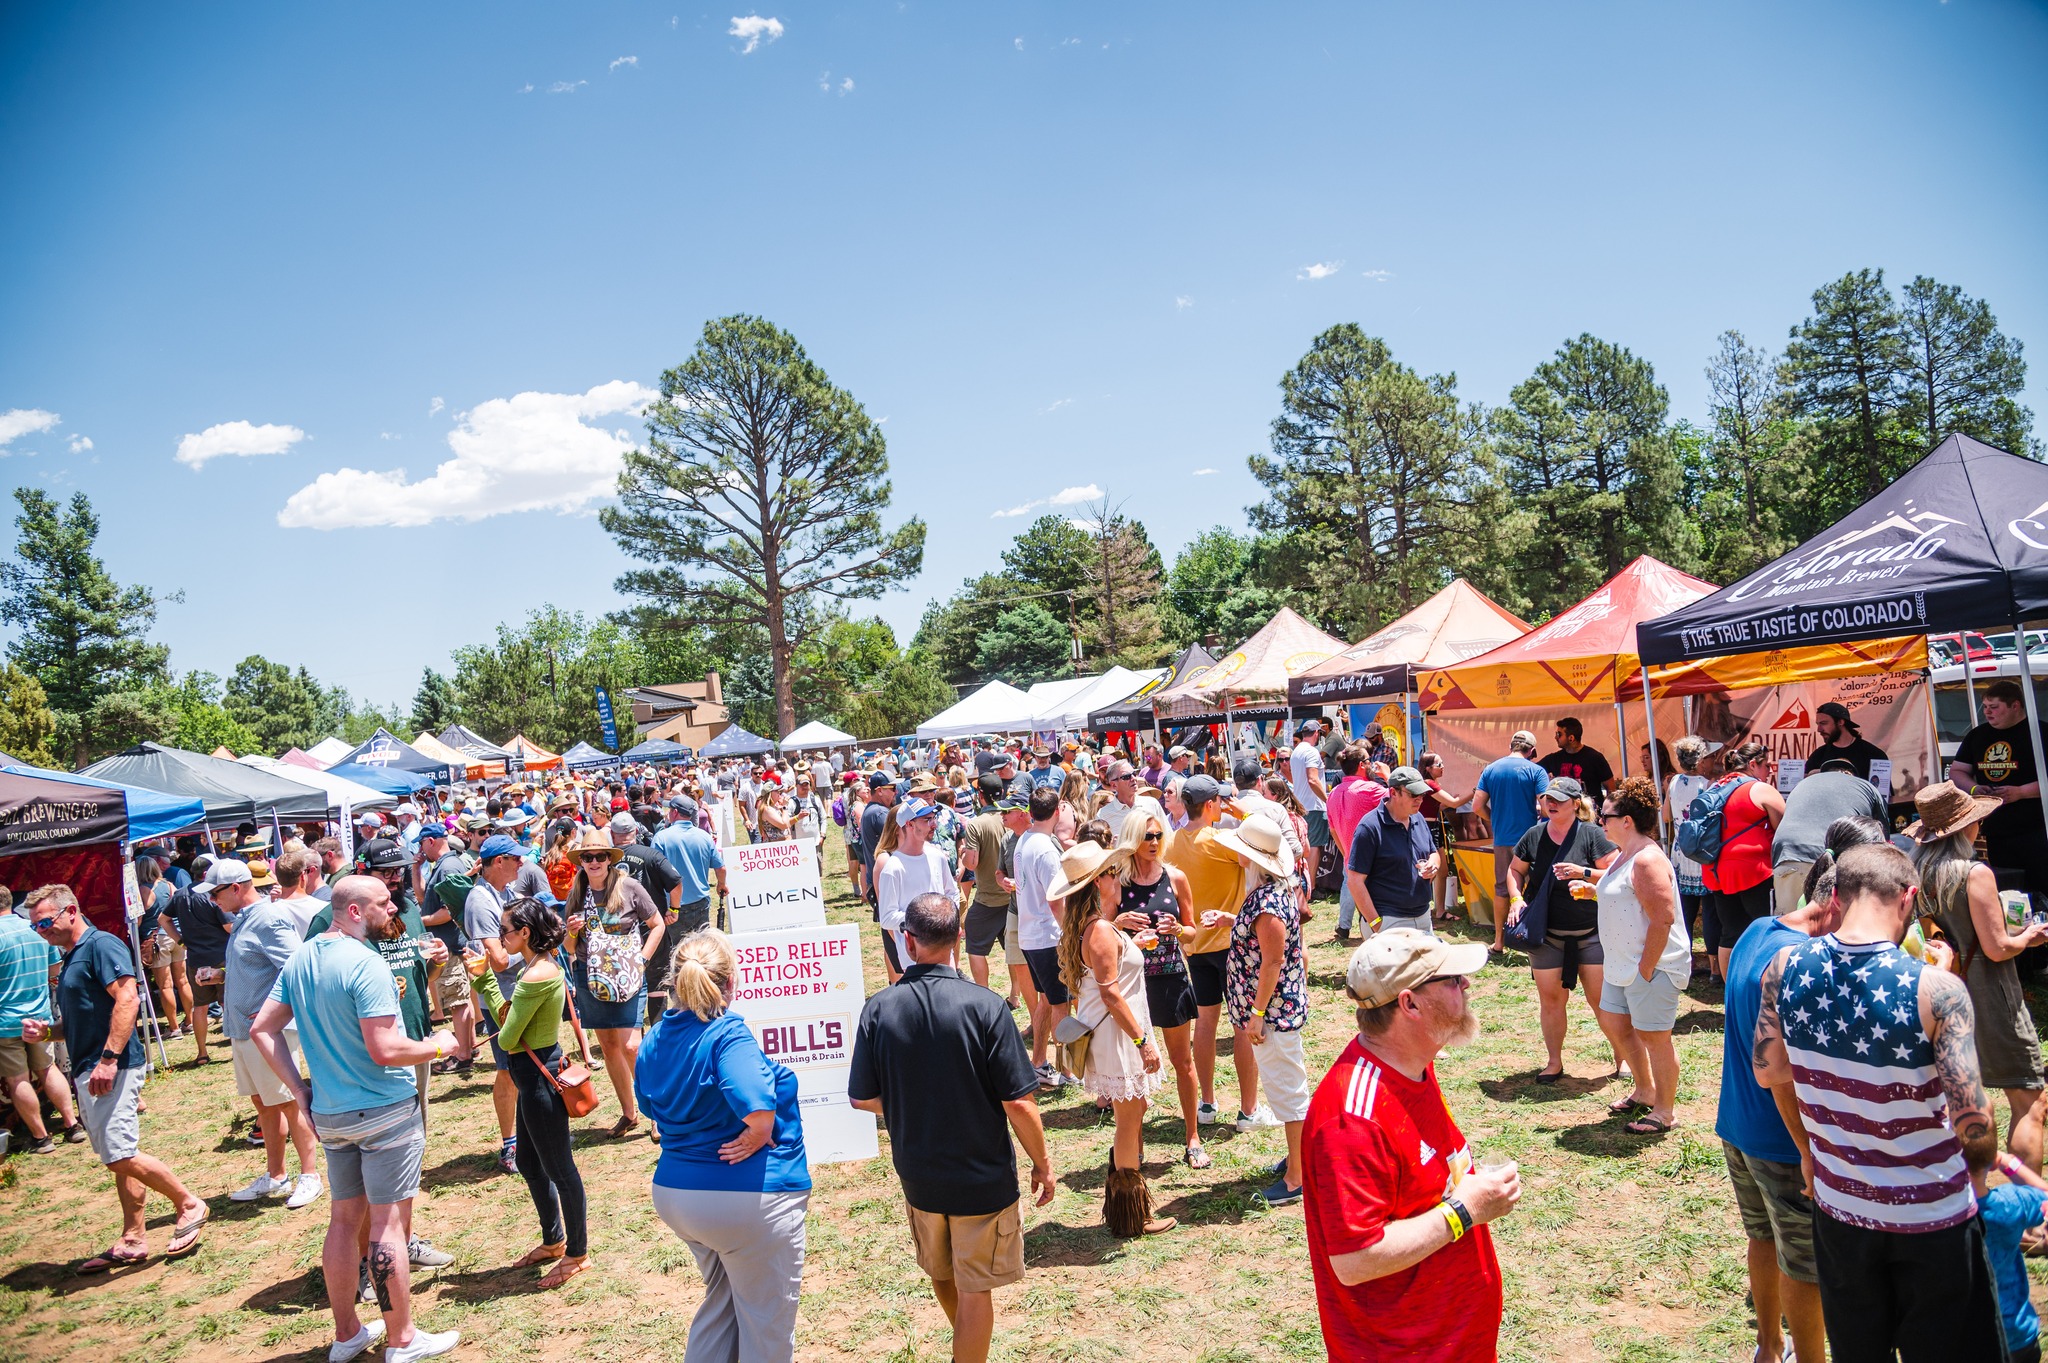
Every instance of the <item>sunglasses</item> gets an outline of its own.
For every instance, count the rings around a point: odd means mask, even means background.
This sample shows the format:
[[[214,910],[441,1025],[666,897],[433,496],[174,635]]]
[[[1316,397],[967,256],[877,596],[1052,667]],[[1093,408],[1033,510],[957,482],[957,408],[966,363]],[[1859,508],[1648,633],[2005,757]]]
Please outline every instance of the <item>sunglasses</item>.
[[[45,933],[53,930],[62,914],[53,917],[33,920],[30,925],[33,931],[40,933]]]
[[[610,862],[611,858],[608,853],[600,852],[580,854],[579,859],[582,864],[589,865]]]
[[[1602,810],[1599,817],[1603,821],[1626,817],[1618,811],[1612,810]]]
[[[1153,830],[1142,835],[1141,841],[1149,843],[1155,842],[1159,842],[1163,840],[1163,834],[1157,830]]]

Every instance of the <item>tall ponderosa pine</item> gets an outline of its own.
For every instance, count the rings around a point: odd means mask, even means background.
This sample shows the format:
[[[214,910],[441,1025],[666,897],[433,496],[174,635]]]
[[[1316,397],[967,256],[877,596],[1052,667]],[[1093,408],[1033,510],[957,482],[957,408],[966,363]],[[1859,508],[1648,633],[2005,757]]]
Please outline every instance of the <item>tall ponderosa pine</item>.
[[[1905,418],[1918,430],[1927,450],[1949,434],[1961,433],[2016,454],[2030,454],[2032,413],[2019,403],[2027,378],[2022,343],[2001,333],[1986,302],[1966,296],[1960,288],[1919,276],[1906,285],[1900,311],[1910,370]]]
[[[1696,522],[1701,543],[1701,572],[1711,581],[1731,583],[1789,547],[1782,507],[1795,488],[1785,456],[1796,427],[1786,416],[1775,360],[1736,331],[1723,332],[1705,370],[1709,388],[1709,424],[1703,432],[1687,426],[1677,433],[1687,471],[1687,506]]]
[[[0,564],[0,620],[19,630],[7,656],[37,679],[58,724],[56,748],[77,766],[113,750],[105,741],[125,726],[111,717],[102,725],[93,713],[113,696],[167,681],[168,649],[145,639],[158,611],[158,597],[146,586],[121,587],[94,552],[100,522],[84,492],[74,494],[66,510],[40,489],[18,488],[14,495],[22,511],[15,521],[19,534],[13,556]]]
[[[1266,488],[1269,500],[1251,509],[1253,525],[1298,539],[1321,564],[1309,610],[1328,628],[1355,638],[1438,589],[1452,572],[1470,504],[1466,492],[1474,442],[1470,419],[1459,407],[1452,375],[1423,376],[1394,360],[1386,344],[1353,324],[1340,324],[1317,336],[1308,354],[1282,379],[1282,414],[1272,423],[1271,456],[1252,456],[1249,468]]]
[[[886,532],[880,515],[890,501],[886,447],[881,431],[851,395],[835,387],[791,335],[756,317],[736,316],[710,321],[690,358],[661,377],[661,397],[648,412],[649,448],[628,452],[619,484],[620,504],[601,513],[601,522],[628,556],[656,566],[622,574],[616,587],[676,619],[722,626],[756,625],[765,632],[773,671],[776,725],[785,732],[796,725],[791,659],[822,597],[840,601],[874,597],[920,570],[926,526],[916,518]]]
[[[1502,533],[1503,547],[1535,611],[1556,611],[1581,598],[1639,554],[1648,553],[1685,568],[1696,559],[1681,503],[1682,473],[1665,424],[1669,401],[1650,364],[1620,346],[1584,334],[1567,342],[1510,395],[1509,405],[1492,413],[1495,452],[1514,513]]]
[[[422,681],[413,699],[409,719],[413,732],[428,731],[438,734],[447,727],[460,722],[458,705],[448,678],[429,666],[423,670]]]
[[[1911,353],[1904,322],[1880,270],[1858,270],[1820,288],[1812,296],[1814,314],[1793,328],[1779,370],[1790,404],[1808,426],[1802,436],[1803,458],[1808,467],[1794,508],[1800,516],[1795,539],[1826,525],[1885,487],[1925,452],[1924,440],[1909,416]]]

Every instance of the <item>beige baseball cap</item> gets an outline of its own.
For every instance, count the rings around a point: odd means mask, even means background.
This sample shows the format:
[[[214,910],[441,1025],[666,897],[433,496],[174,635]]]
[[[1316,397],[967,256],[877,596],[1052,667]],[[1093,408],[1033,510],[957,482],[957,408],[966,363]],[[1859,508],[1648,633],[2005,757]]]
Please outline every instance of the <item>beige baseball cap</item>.
[[[1346,973],[1346,991],[1360,1007],[1379,1007],[1394,1001],[1403,990],[1412,990],[1434,977],[1449,975],[1474,975],[1486,966],[1490,954],[1486,945],[1477,943],[1454,943],[1416,929],[1398,928],[1378,932],[1352,954]]]

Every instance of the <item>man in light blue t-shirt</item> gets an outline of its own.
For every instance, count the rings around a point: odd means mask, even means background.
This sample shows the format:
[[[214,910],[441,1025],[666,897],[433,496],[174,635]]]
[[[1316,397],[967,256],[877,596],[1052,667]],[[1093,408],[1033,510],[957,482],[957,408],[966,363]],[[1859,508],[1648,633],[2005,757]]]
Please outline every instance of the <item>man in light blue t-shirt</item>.
[[[368,940],[404,930],[401,912],[383,881],[374,876],[348,875],[333,886],[331,927],[305,943],[284,967],[249,1031],[252,1040],[313,1125],[327,1155],[332,1214],[321,1265],[336,1330],[330,1359],[351,1359],[386,1339],[386,1363],[407,1363],[453,1350],[460,1335],[417,1330],[412,1322],[408,1250],[412,1202],[418,1191],[426,1130],[414,1066],[440,1059],[454,1050],[453,1037],[444,1030],[420,1042],[409,1038],[403,1024],[395,975]],[[383,1319],[365,1323],[358,1315],[358,1250],[367,1224],[369,1273]],[[295,1017],[310,1077],[302,1079],[282,1033]]]
[[[672,934],[678,944],[685,935],[713,923],[710,895],[714,879],[722,901],[725,893],[725,865],[717,841],[696,823],[698,810],[695,801],[686,796],[671,796],[667,801],[668,823],[652,838],[652,846],[670,862],[681,878],[679,893],[678,931]],[[674,948],[664,943],[663,957],[671,956]]]
[[[1509,896],[1507,875],[1516,843],[1539,819],[1535,800],[1549,786],[1550,774],[1532,759],[1537,747],[1534,733],[1520,729],[1511,736],[1509,753],[1486,767],[1479,777],[1473,805],[1475,813],[1491,822],[1494,865],[1494,950],[1504,949],[1503,934],[1508,915]]]

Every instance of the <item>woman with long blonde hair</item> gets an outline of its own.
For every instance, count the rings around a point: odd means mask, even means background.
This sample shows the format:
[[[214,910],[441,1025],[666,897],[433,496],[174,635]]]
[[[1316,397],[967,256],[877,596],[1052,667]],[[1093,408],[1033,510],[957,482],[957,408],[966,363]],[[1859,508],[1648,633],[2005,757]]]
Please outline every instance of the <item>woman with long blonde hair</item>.
[[[690,1328],[684,1359],[792,1359],[806,1241],[805,1218],[811,1191],[794,1073],[765,1055],[744,1019],[730,1011],[737,977],[736,955],[726,935],[708,927],[686,937],[677,949],[669,994],[675,1004],[650,1029],[641,1050],[637,1084],[647,1112],[660,1133],[662,1151],[651,1181],[654,1210],[694,1255],[707,1290]]]
[[[1085,1091],[1112,1104],[1115,1122],[1110,1167],[1105,1183],[1104,1220],[1112,1234],[1125,1238],[1172,1229],[1173,1218],[1153,1218],[1150,1193],[1142,1174],[1142,1120],[1150,1098],[1160,1085],[1160,1057],[1151,1035],[1142,952],[1134,939],[1117,926],[1123,856],[1085,839],[1063,853],[1060,874],[1047,891],[1049,900],[1061,904],[1062,933],[1057,956],[1062,981],[1076,998],[1074,1018],[1091,1030],[1081,1082]]]

